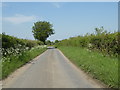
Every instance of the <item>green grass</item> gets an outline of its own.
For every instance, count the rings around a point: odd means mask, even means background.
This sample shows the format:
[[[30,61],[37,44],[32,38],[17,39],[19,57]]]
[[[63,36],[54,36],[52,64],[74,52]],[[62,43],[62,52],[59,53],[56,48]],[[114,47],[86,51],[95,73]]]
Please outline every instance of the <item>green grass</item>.
[[[112,88],[118,88],[118,59],[116,58],[106,57],[105,58],[102,54],[95,51],[89,51],[89,50],[85,48],[75,47],[70,47],[63,46],[59,47],[59,48],[65,55],[66,56],[75,64],[86,72],[88,73],[95,78],[101,81],[108,86]]]
[[[4,78],[8,77],[8,75],[9,75],[18,68],[25,64],[34,58],[42,53],[47,49],[45,48],[34,48],[28,51],[26,51],[22,53],[19,55],[13,56],[9,56],[4,62],[4,58],[2,64],[2,77],[1,75],[0,79],[6,79]]]

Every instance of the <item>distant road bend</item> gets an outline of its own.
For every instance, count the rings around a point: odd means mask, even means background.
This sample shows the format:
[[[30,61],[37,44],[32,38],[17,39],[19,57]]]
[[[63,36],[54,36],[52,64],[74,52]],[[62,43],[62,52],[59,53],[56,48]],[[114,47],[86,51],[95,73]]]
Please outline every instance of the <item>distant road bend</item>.
[[[33,60],[28,68],[23,71],[22,70],[18,70],[21,72],[21,71],[23,72],[18,74],[20,75],[15,75],[10,78],[6,81],[3,81],[3,88],[101,88],[102,86],[95,81],[90,78],[69,61],[58,49],[51,49],[53,48],[49,49],[39,56],[38,56],[37,60]]]

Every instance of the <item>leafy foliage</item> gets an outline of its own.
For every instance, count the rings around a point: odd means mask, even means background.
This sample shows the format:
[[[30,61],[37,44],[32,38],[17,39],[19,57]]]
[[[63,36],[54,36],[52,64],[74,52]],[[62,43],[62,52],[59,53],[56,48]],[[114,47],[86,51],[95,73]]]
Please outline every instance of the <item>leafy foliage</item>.
[[[45,44],[41,41],[33,40],[21,39],[8,35],[7,36],[4,32],[3,34],[0,34],[2,37],[2,48],[1,46],[0,50],[2,53],[2,59],[0,60],[0,64],[1,62],[0,67],[2,64],[2,76],[0,73],[0,79],[4,79],[5,78],[15,70],[31,60],[35,57],[40,54],[47,49],[44,47],[47,47],[42,45]]]
[[[2,48],[1,48],[3,56],[6,56],[14,54],[19,54],[19,53],[30,49],[35,46],[39,45],[43,45],[43,42],[34,40],[21,39],[8,35],[7,36],[4,32],[2,35]]]
[[[37,47],[33,47],[29,50],[25,50],[25,51],[18,54],[8,56],[4,57],[2,57],[2,76],[0,76],[0,80],[5,78],[18,68],[27,63],[34,58],[46,50],[47,49],[43,46],[35,46]]]
[[[58,43],[59,41],[60,40],[55,40],[55,43]]]
[[[43,21],[39,21],[33,24],[35,25],[32,27],[33,31],[32,31],[35,39],[42,41],[45,43],[45,41],[50,35],[54,34],[54,30],[52,28],[52,24],[48,23],[50,22]]]
[[[91,50],[97,50],[101,52],[106,56],[107,55],[113,56],[113,55],[117,57],[118,57],[118,56],[120,49],[118,46],[119,45],[118,41],[119,43],[118,39],[119,41],[118,36],[119,38],[120,34],[119,32],[111,33],[106,32],[103,27],[99,28],[95,28],[96,32],[96,34],[87,34],[84,36],[80,36],[74,37],[60,41],[58,44],[55,45],[62,46],[72,46],[81,47],[85,47]]]

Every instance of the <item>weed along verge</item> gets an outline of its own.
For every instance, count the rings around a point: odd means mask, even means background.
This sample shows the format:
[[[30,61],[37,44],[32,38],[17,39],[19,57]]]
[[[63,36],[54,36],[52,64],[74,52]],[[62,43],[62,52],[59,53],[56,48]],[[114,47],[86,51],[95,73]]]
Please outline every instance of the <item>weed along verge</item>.
[[[33,47],[29,50],[23,51],[25,52],[21,52],[18,54],[12,55],[5,57],[2,58],[2,77],[1,75],[0,79],[5,79],[7,77],[18,68],[27,63],[31,60],[35,58],[37,56],[44,52],[46,49],[46,47],[44,46],[37,46]]]
[[[118,58],[112,57],[110,57],[106,56],[106,57],[101,53],[96,52],[98,51],[91,51],[85,48],[78,47],[66,46],[60,46],[58,47],[65,55],[66,56],[75,64],[86,72],[93,76],[93,78],[95,78],[101,81],[105,84],[111,88],[118,88]]]

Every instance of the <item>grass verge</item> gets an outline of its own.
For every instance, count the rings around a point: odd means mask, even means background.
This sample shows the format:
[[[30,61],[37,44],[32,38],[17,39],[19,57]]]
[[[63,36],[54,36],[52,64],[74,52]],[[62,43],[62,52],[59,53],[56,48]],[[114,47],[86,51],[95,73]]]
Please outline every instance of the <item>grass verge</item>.
[[[5,78],[9,76],[7,75],[9,75],[18,68],[25,64],[37,56],[42,53],[46,50],[46,48],[36,47],[32,48],[31,50],[23,52],[21,54],[14,56],[13,55],[6,58],[2,60],[2,77],[1,75],[0,79],[5,79]]]
[[[93,76],[93,78],[95,78],[101,81],[107,85],[108,86],[112,88],[118,88],[118,58],[104,57],[102,54],[95,51],[92,51],[92,52],[89,50],[85,48],[75,47],[62,46],[58,48],[64,53],[65,57],[66,56],[75,64],[86,72]]]

